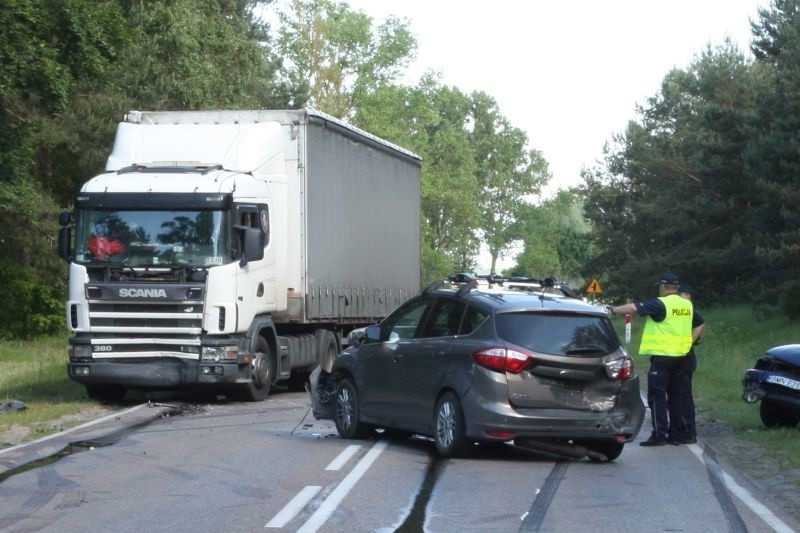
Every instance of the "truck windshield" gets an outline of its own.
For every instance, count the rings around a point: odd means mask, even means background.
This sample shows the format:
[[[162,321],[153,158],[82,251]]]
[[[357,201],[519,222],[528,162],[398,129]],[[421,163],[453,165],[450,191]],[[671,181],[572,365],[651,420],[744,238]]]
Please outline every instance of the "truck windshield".
[[[163,266],[176,265],[209,266],[221,265],[231,260],[229,220],[226,212],[209,210],[193,211],[133,211],[98,209],[85,209],[79,211],[76,224],[75,261],[79,263],[101,262],[113,265],[132,266]]]

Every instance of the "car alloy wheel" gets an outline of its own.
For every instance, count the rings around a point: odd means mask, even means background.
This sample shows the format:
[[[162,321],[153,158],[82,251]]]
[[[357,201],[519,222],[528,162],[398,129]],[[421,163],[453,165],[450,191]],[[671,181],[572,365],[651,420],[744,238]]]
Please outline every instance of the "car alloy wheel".
[[[335,424],[338,432],[341,437],[347,439],[361,438],[367,435],[369,431],[369,426],[359,421],[359,412],[358,397],[355,385],[350,378],[345,378],[337,384],[335,395]]]
[[[438,400],[435,415],[435,433],[434,438],[438,454],[444,457],[456,457],[466,455],[470,444],[466,439],[464,418],[460,403],[456,395],[451,392],[447,392]]]

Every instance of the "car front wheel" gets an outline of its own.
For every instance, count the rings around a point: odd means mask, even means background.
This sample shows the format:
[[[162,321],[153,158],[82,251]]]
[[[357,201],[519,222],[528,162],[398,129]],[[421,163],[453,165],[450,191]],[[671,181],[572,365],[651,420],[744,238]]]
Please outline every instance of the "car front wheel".
[[[453,392],[446,392],[439,400],[436,405],[434,425],[434,439],[438,454],[443,457],[457,457],[466,455],[471,445],[465,435],[465,422],[463,412],[458,398]]]
[[[760,417],[765,426],[770,427],[795,427],[800,421],[800,413],[788,409],[780,405],[765,399],[761,401],[760,410]]]
[[[359,421],[360,411],[358,400],[358,394],[354,382],[349,378],[345,378],[338,383],[335,394],[335,417],[334,421],[338,432],[341,437],[345,439],[353,439],[364,438],[369,434],[371,427]]]

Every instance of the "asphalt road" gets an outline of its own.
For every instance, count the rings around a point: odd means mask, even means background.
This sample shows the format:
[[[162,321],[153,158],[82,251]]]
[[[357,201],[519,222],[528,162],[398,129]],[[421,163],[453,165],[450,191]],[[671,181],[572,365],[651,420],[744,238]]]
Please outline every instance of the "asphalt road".
[[[0,531],[106,532],[181,531],[459,532],[574,531],[608,532],[643,531],[755,532],[800,530],[776,509],[767,509],[714,461],[713,451],[700,445],[645,448],[629,443],[617,461],[605,464],[557,459],[510,446],[482,447],[469,459],[445,460],[436,457],[431,442],[425,439],[344,441],[337,436],[332,424],[313,420],[306,394],[279,392],[263,403],[168,404],[135,407],[79,428],[30,445],[0,450]]]

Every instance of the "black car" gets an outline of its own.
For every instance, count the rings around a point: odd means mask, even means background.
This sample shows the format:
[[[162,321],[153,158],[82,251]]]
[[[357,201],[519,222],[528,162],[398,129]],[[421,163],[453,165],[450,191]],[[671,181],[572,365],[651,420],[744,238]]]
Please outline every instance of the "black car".
[[[743,381],[743,399],[750,404],[760,401],[760,416],[763,423],[768,427],[793,427],[800,423],[800,343],[773,347],[757,360],[755,367],[746,371]]]
[[[606,461],[618,458],[625,444],[637,436],[644,417],[638,377],[604,309],[571,296],[551,283],[528,290],[510,290],[503,288],[475,288],[474,281],[457,288],[430,287],[398,308],[379,324],[349,334],[351,345],[336,359],[330,374],[317,370],[312,376],[310,390],[315,418],[333,419],[342,438],[366,437],[377,428],[432,437],[439,454],[446,457],[468,454],[475,443],[508,442],[556,454]]]

